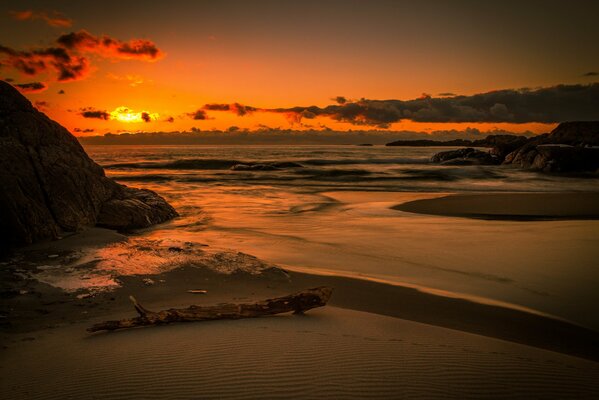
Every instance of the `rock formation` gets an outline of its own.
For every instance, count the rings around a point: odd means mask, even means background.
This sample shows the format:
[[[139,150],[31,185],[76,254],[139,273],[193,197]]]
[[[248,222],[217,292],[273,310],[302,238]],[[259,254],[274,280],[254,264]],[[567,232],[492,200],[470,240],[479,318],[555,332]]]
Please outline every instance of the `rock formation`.
[[[493,156],[488,152],[483,151],[472,148],[466,148],[462,149],[446,151],[435,154],[430,160],[435,163],[440,163],[443,165],[496,165],[501,163],[501,159]]]
[[[538,170],[545,172],[596,172],[599,168],[599,125],[599,121],[582,121],[578,122],[563,122],[548,135],[541,135],[530,140],[524,145],[508,154],[502,164],[514,165],[523,168]]]
[[[41,239],[56,238],[64,231],[76,231],[88,226],[100,225],[123,230],[138,228],[165,221],[176,216],[176,211],[161,197],[151,191],[128,188],[106,177],[102,168],[89,158],[75,137],[63,127],[34,108],[29,101],[8,83],[0,80],[0,186],[0,246],[4,248],[32,243]],[[120,217],[126,213],[128,218],[124,222]]]
[[[472,148],[465,148],[437,153],[431,158],[431,162],[446,165],[492,165],[497,164],[512,165],[522,168],[546,172],[573,173],[599,171],[599,121],[583,121],[581,122],[566,122],[562,123],[550,133],[536,136],[529,139],[523,136],[507,135],[491,135],[483,139],[469,142],[475,147],[491,147],[489,153]]]

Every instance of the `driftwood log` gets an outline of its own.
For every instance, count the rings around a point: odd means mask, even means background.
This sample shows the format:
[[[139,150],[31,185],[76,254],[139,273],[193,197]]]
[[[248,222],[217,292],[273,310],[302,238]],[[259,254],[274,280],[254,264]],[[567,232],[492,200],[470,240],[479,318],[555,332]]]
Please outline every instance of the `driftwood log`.
[[[215,306],[202,306],[192,305],[183,309],[171,309],[155,312],[145,309],[132,295],[130,298],[139,316],[134,318],[115,321],[107,321],[96,324],[87,329],[89,332],[108,331],[152,325],[158,325],[176,322],[183,322],[230,319],[253,318],[289,312],[300,314],[308,310],[326,305],[332,293],[332,289],[328,287],[318,287],[282,297],[264,300],[256,303],[242,304],[227,303]]]

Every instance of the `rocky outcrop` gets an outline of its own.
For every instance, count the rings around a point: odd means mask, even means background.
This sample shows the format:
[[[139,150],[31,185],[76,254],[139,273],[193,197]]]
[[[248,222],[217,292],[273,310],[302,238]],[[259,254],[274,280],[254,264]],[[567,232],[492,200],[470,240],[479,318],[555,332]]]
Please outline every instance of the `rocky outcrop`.
[[[522,168],[548,172],[570,173],[587,172],[599,172],[599,121],[584,121],[580,122],[566,122],[562,123],[550,133],[539,135],[529,139],[523,136],[507,135],[491,135],[481,140],[471,141],[472,145],[476,147],[492,147],[488,153],[472,148],[466,148],[438,153],[432,157],[431,161],[445,165],[492,165],[499,164],[512,165]]]
[[[530,139],[524,136],[508,135],[490,135],[481,141],[474,141],[474,147],[491,147],[490,154],[494,156],[499,160],[503,160],[508,154],[527,143]]]
[[[547,172],[595,172],[599,170],[599,127],[599,121],[582,121],[580,122],[568,122],[562,123],[549,134],[536,137],[530,140],[521,147],[508,154],[502,163],[519,167]]]
[[[487,152],[482,151],[470,148],[461,149],[441,152],[434,155],[430,160],[434,163],[439,163],[443,165],[496,165],[501,163],[501,160]]]
[[[84,227],[95,225],[106,204],[131,197],[151,207],[152,212],[140,205],[128,208],[136,217],[132,218],[136,223],[131,226],[124,225],[122,229],[145,226],[172,218],[178,214],[164,199],[152,192],[143,191],[144,196],[132,196],[139,190],[127,188],[106,177],[102,168],[89,158],[75,137],[63,127],[34,108],[29,101],[8,83],[0,81],[0,191],[0,248],[32,243],[41,239],[58,237],[62,231],[77,231]],[[139,215],[144,215],[145,224],[137,224]]]
[[[121,231],[143,228],[163,222],[176,216],[175,210],[161,197],[151,190],[123,187],[115,196],[103,204],[97,217],[96,225]]]
[[[506,135],[489,135],[482,139],[473,140],[461,139],[456,139],[444,141],[424,139],[414,140],[400,140],[386,144],[386,146],[403,146],[426,147],[451,146],[456,147],[489,147],[497,150],[495,151],[503,150],[505,148],[510,148],[510,152],[528,141],[527,136],[515,135]]]
[[[575,146],[581,146],[585,147],[590,146],[599,146],[599,121],[572,121],[561,123],[548,135],[537,137],[539,144],[563,144]]]
[[[512,153],[506,157],[504,164],[509,164],[528,169],[537,170],[544,172],[557,172],[561,173],[584,172],[594,172],[599,170],[599,148],[587,148],[578,146],[562,145],[550,145],[545,145],[529,146],[525,149]]]

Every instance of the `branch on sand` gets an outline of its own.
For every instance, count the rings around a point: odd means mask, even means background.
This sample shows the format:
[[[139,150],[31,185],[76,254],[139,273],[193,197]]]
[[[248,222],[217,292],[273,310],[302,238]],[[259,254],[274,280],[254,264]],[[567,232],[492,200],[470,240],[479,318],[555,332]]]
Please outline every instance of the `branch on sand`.
[[[326,305],[332,293],[332,288],[326,287],[319,287],[306,290],[290,295],[248,304],[235,304],[227,303],[215,306],[206,307],[193,305],[183,309],[171,309],[155,312],[145,309],[132,295],[130,298],[139,316],[134,318],[115,321],[107,321],[96,324],[87,329],[89,332],[108,331],[152,325],[159,325],[177,322],[184,322],[229,319],[254,318],[289,312],[300,314],[308,310]]]

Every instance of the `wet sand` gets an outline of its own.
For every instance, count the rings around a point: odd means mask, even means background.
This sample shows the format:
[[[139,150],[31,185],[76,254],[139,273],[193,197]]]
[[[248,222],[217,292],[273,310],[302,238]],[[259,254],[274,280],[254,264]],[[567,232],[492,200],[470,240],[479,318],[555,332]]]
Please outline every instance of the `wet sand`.
[[[26,290],[3,300],[3,308],[10,310],[3,324],[0,397],[19,399],[108,398],[279,398],[334,397],[338,398],[441,397],[484,398],[592,398],[599,395],[599,387],[595,378],[599,370],[599,334],[569,323],[538,314],[431,293],[413,288],[342,276],[308,274],[273,268],[225,272],[196,263],[153,274],[134,274],[118,277],[119,286],[107,291],[67,292],[30,278],[13,282],[13,289]],[[134,295],[144,306],[152,310],[227,302],[251,302],[322,285],[335,288],[329,305],[300,316],[285,315],[249,320],[198,322],[90,335],[84,330],[95,322],[135,316],[128,295]],[[64,239],[58,252],[47,246],[34,247],[19,264],[25,269],[35,267],[57,252],[57,264],[68,259],[70,246],[85,251],[96,231]],[[115,244],[123,238],[100,230],[100,236]],[[205,295],[187,293],[191,289],[207,290]]]
[[[474,194],[459,194],[429,199],[421,199],[407,202],[394,206],[394,209],[408,212],[435,215],[490,219],[517,220],[570,220],[599,219],[599,193],[565,192],[567,193],[496,193]]]
[[[170,398],[364,398],[412,397],[417,398],[593,398],[599,394],[595,378],[599,370],[597,338],[578,328],[536,316],[434,296],[414,290],[358,280],[290,273],[289,277],[272,271],[269,276],[225,275],[190,267],[151,276],[133,276],[123,280],[123,286],[115,291],[83,299],[72,299],[59,305],[44,305],[48,313],[29,321],[29,330],[4,335],[0,371],[3,375],[0,398],[35,399],[95,398],[99,399]],[[225,301],[246,302],[317,284],[334,285],[335,293],[330,305],[302,316],[284,315],[260,319],[178,324],[91,335],[84,330],[93,323],[107,319],[132,317],[135,313],[126,296],[131,292],[147,307],[155,310],[192,304],[213,304]],[[508,331],[516,341],[527,340],[529,345],[490,338]],[[549,341],[561,351],[579,353],[583,358],[541,349]],[[205,288],[208,295],[186,294],[188,288]],[[143,279],[162,277],[164,281],[147,287]],[[467,333],[481,330],[489,336]],[[41,299],[52,297],[41,292]]]

